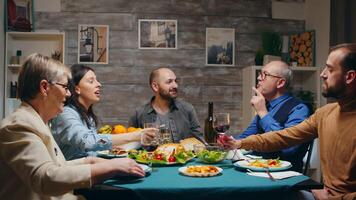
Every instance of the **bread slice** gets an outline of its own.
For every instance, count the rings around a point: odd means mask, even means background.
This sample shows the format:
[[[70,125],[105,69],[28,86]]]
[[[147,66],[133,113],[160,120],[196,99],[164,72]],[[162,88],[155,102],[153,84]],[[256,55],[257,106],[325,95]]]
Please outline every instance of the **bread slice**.
[[[180,141],[180,143],[184,148],[187,151],[193,151],[194,149],[194,145],[200,145],[205,146],[202,142],[197,139],[193,137],[189,138],[187,138]]]
[[[181,144],[177,143],[165,143],[167,144],[163,144],[157,147],[158,148],[154,151],[157,153],[161,153],[166,156],[174,155],[174,154],[179,152],[184,151],[184,148]]]

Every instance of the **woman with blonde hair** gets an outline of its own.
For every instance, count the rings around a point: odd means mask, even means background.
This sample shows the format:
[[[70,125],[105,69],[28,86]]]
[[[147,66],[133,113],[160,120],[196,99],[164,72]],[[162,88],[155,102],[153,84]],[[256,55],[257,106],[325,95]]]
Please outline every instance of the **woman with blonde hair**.
[[[0,199],[29,200],[46,199],[80,199],[83,197],[73,195],[72,190],[80,188],[87,188],[106,179],[116,175],[126,175],[142,177],[146,174],[139,165],[133,160],[127,158],[106,160],[101,158],[89,157],[70,161],[66,161],[61,151],[55,141],[48,126],[48,121],[63,111],[64,103],[67,97],[71,95],[68,89],[68,79],[71,77],[70,72],[66,66],[59,62],[39,54],[32,54],[26,60],[21,69],[18,80],[19,86],[18,91],[18,95],[22,102],[19,108],[1,122],[0,131],[0,178],[2,185],[0,188]]]

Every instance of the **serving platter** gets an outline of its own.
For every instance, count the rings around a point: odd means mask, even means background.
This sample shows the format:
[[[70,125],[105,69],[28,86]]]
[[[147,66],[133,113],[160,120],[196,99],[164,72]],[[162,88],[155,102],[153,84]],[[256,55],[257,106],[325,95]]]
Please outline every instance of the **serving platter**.
[[[187,176],[196,177],[207,177],[216,176],[222,172],[223,170],[222,168],[214,166],[208,165],[198,165],[194,166],[187,166],[181,167],[177,170],[182,174]]]

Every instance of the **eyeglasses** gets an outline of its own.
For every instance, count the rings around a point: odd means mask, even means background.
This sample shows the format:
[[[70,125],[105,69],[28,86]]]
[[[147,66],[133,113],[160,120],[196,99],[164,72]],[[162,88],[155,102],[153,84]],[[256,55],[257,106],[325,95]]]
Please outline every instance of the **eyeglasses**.
[[[49,84],[55,84],[60,86],[65,89],[66,93],[67,92],[69,91],[69,87],[68,84],[56,83],[49,82],[51,83]]]
[[[259,76],[261,77],[261,80],[265,80],[267,77],[268,76],[276,78],[283,78],[283,77],[271,74],[269,74],[269,73],[265,71],[261,72],[263,71],[259,72]]]

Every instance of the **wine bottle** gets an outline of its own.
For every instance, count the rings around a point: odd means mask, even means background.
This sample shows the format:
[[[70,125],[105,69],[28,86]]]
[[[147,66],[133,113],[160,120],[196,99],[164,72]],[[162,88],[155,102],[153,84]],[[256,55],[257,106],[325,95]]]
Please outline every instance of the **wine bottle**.
[[[209,144],[213,144],[217,143],[217,133],[214,129],[213,124],[213,102],[209,102],[208,105],[208,116],[205,121],[204,128],[204,140]]]

